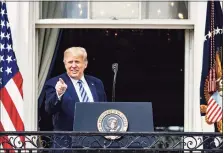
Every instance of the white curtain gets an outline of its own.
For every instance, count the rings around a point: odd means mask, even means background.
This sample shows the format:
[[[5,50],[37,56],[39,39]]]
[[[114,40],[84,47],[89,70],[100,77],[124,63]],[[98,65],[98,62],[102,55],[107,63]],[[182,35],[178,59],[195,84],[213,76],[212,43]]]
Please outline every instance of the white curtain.
[[[39,67],[38,76],[38,96],[40,96],[42,90],[47,76],[52,59],[55,49],[56,44],[58,39],[59,29],[41,29],[39,32],[38,60],[38,69]],[[65,13],[65,2],[55,2],[51,1],[53,2],[42,2],[42,17],[43,19],[48,18],[63,18]]]

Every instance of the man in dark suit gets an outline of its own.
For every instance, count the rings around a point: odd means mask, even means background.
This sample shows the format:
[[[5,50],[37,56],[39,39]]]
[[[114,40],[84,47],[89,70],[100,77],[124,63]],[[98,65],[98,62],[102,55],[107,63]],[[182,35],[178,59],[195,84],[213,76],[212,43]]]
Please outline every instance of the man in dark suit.
[[[72,47],[67,49],[64,53],[64,62],[66,73],[62,74],[51,79],[46,82],[45,87],[46,95],[45,106],[45,110],[49,113],[53,115],[53,123],[54,131],[73,131],[73,125],[75,106],[76,102],[106,102],[106,96],[103,84],[101,80],[92,76],[84,75],[84,71],[86,68],[88,63],[86,50],[81,47]],[[57,148],[66,147],[70,147],[69,141],[71,141],[70,137],[65,136],[61,136],[60,138],[53,143],[53,147]]]

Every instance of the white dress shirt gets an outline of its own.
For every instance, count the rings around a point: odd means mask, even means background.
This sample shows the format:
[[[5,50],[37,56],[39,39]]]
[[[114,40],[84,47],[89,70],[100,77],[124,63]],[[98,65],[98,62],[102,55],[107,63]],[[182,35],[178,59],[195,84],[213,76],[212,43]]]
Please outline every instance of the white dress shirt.
[[[80,80],[82,81],[82,84],[86,92],[89,99],[89,102],[94,102],[94,100],[91,92],[87,82],[86,81],[83,75]],[[83,102],[81,98],[81,95],[79,90],[80,86],[79,85],[78,80],[76,80],[70,77],[71,80],[75,88],[77,94],[80,101],[81,102]],[[57,92],[56,91],[59,101],[64,93],[59,96]]]
[[[93,97],[87,82],[86,81],[83,75],[80,80],[83,82],[82,83],[82,84],[86,92],[89,99],[89,102],[94,102]],[[80,91],[79,90],[80,87],[78,82],[79,80],[76,80],[72,78],[70,78],[75,88],[77,94],[80,101],[81,103],[82,101],[80,100],[82,100]]]

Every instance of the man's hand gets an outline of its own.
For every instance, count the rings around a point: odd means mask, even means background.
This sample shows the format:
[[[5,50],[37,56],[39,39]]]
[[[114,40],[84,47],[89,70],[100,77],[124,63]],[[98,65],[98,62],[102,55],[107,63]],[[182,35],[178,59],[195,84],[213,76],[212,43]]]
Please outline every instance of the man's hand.
[[[64,81],[60,78],[59,79],[59,80],[56,85],[55,87],[56,91],[58,94],[58,96],[60,96],[66,91],[67,87],[67,86]]]

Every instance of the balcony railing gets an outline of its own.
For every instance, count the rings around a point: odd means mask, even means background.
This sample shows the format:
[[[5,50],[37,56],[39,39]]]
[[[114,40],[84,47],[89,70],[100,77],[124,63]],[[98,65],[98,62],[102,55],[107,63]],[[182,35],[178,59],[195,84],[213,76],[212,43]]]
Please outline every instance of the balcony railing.
[[[36,132],[0,132],[0,142],[4,147],[0,147],[0,152],[11,152],[17,150],[17,152],[30,152],[28,153],[37,152],[62,152],[67,153],[74,152],[78,151],[78,153],[82,152],[95,152],[99,153],[108,152],[112,153],[113,151],[120,152],[138,153],[143,152],[145,153],[150,152],[182,152],[187,151],[191,152],[195,151],[204,152],[223,152],[223,137],[221,133],[211,133],[189,132],[158,132],[146,133],[142,132],[110,133],[86,132],[69,132],[65,131],[55,132],[46,132],[42,131]],[[106,136],[120,136],[120,138],[115,140],[111,140],[104,137]]]

